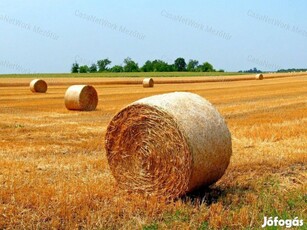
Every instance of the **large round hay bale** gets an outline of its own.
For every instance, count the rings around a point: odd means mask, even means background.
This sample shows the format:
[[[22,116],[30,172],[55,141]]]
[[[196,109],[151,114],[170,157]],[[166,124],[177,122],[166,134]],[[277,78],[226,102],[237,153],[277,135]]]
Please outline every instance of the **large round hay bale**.
[[[68,110],[73,110],[90,111],[95,110],[97,106],[98,102],[98,96],[97,92],[93,86],[87,85],[74,85],[69,87],[66,91],[65,96],[65,105]]]
[[[263,80],[264,76],[263,78],[263,74],[258,74],[255,76],[256,80]]]
[[[115,115],[108,126],[105,139],[105,145],[108,162],[113,175],[122,189],[129,191],[135,191],[143,193],[174,198],[184,194],[202,186],[207,186],[212,184],[222,177],[229,163],[232,152],[231,135],[223,118],[210,102],[196,94],[184,92],[179,92],[153,96],[139,100],[127,106]]]
[[[145,78],[143,81],[143,87],[146,88],[154,87],[154,80],[151,78]]]
[[[41,93],[45,93],[46,92],[48,87],[46,82],[43,80],[39,79],[35,79],[30,82],[30,90],[33,92]]]

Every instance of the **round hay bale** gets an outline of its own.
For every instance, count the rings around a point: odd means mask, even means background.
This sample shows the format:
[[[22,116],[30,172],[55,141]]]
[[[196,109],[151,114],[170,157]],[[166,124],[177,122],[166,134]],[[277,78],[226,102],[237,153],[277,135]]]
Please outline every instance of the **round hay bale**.
[[[105,145],[108,162],[113,175],[121,188],[125,190],[172,198],[178,197],[199,187],[212,184],[222,177],[229,163],[232,152],[231,135],[223,118],[210,102],[196,94],[184,92],[176,92],[148,97],[137,101],[127,106],[114,116],[108,126],[105,139]]]
[[[45,93],[46,92],[48,87],[46,82],[43,80],[39,79],[35,79],[30,82],[30,90],[33,92],[41,93]]]
[[[65,105],[68,110],[73,110],[90,111],[95,110],[97,106],[98,102],[98,96],[97,92],[93,86],[87,85],[74,85],[69,87],[66,91],[65,96]]]
[[[146,88],[154,87],[154,80],[151,78],[145,78],[143,81],[143,87]]]
[[[264,76],[263,78],[263,74],[258,74],[255,76],[256,80],[263,80]]]

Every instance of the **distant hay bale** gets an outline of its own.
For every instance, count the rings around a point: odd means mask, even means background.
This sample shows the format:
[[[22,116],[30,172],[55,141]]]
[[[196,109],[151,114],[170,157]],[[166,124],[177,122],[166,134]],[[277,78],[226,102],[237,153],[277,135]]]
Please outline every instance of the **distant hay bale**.
[[[121,188],[125,190],[173,198],[177,197],[200,187],[212,184],[222,177],[229,163],[232,152],[231,135],[223,118],[210,102],[196,94],[184,92],[178,92],[153,96],[139,100],[127,106],[115,115],[108,126],[105,139],[105,147],[109,165],[113,175]]]
[[[30,90],[33,92],[41,93],[45,93],[46,92],[48,87],[46,82],[43,80],[39,79],[35,79],[30,82]]]
[[[145,78],[143,81],[143,87],[146,88],[154,87],[154,80],[151,78]]]
[[[97,92],[93,86],[87,85],[73,85],[68,88],[65,94],[65,105],[68,110],[73,110],[90,111],[95,110],[97,106],[98,102],[98,96]]]
[[[258,74],[255,76],[256,80],[263,80],[264,76],[263,78],[263,74]]]

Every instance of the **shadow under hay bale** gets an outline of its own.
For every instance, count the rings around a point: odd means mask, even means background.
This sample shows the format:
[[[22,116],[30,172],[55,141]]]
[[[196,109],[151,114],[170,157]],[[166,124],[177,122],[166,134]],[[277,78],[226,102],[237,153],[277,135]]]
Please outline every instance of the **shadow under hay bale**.
[[[224,173],[229,163],[232,150],[230,133],[224,120],[212,104],[196,94],[181,92],[158,95],[139,100],[120,111],[112,120],[108,126],[105,141],[105,145],[108,161],[113,175],[122,189],[147,194],[175,198],[192,191],[202,186],[207,186],[216,182]]]
[[[217,187],[211,188],[207,186],[203,186],[205,187],[201,187],[189,193],[185,196],[181,198],[184,201],[190,201],[193,203],[205,203],[206,205],[210,205],[217,202],[219,198],[225,195],[225,191],[224,191]]]
[[[154,87],[154,80],[151,78],[145,78],[143,81],[143,87],[145,88],[149,88]]]
[[[98,102],[98,96],[97,92],[93,86],[87,85],[73,85],[68,88],[65,94],[65,105],[68,110],[69,110],[91,111],[96,109]]]
[[[46,93],[48,87],[46,82],[43,80],[39,79],[35,79],[30,82],[30,90],[35,93]]]

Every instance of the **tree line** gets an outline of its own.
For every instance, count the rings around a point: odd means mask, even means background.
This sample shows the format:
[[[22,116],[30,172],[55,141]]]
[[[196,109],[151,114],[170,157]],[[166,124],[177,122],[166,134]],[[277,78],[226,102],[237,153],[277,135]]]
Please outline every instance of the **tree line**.
[[[264,71],[258,70],[255,66],[254,68],[247,70],[241,71],[243,70],[237,71],[240,73],[261,73]]]
[[[176,71],[180,72],[184,71],[193,72],[215,72],[213,65],[208,62],[205,62],[199,65],[199,61],[191,59],[186,63],[185,59],[180,57],[175,60],[173,64],[169,64],[162,60],[146,61],[143,66],[139,67],[138,63],[128,57],[124,60],[123,65],[115,65],[110,67],[111,62],[108,58],[99,60],[95,63],[91,64],[90,66],[86,65],[80,65],[76,62],[72,64],[71,73],[85,73],[108,72],[172,72]],[[220,72],[224,72],[224,70],[217,70]]]
[[[307,69],[303,68],[299,69],[293,68],[289,69],[280,69],[274,72],[280,73],[295,72],[307,72]],[[241,73],[260,73],[267,72],[269,71],[264,71],[258,70],[256,67],[248,70],[243,71],[241,70],[237,72]]]
[[[290,69],[280,69],[276,72],[282,72],[280,73],[287,72],[307,72],[307,69],[305,68],[298,69],[296,68],[292,68]]]

